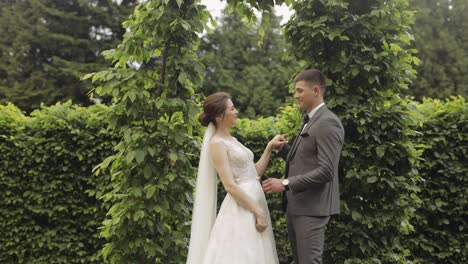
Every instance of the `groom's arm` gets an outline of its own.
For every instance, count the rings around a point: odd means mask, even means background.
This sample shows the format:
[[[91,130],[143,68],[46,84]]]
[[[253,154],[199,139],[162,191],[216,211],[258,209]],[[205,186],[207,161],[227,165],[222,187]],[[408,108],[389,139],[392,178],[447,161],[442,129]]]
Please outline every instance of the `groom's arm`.
[[[311,188],[320,186],[331,181],[335,175],[335,167],[338,166],[339,160],[344,138],[344,131],[339,119],[327,118],[319,127],[321,128],[317,131],[316,138],[318,164],[316,168],[301,175],[297,175],[293,177],[289,177],[289,184],[290,190],[294,193],[299,193],[307,190]]]

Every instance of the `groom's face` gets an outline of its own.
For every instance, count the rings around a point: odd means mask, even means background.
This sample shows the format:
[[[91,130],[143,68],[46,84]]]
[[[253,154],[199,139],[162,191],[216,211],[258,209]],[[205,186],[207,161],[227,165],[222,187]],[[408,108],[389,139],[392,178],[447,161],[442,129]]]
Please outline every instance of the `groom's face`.
[[[317,101],[318,91],[320,89],[318,86],[308,82],[304,81],[298,81],[295,85],[295,91],[294,98],[295,98],[297,102],[299,107],[303,110],[307,112],[310,112],[315,106]]]

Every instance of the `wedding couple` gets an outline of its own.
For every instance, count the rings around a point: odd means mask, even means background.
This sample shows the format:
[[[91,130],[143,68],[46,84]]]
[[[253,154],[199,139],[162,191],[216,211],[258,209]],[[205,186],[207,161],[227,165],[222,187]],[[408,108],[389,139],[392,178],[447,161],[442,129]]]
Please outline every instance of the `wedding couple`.
[[[254,164],[254,153],[230,135],[230,128],[235,125],[238,113],[227,93],[215,93],[206,98],[200,120],[203,125],[208,126],[203,140],[194,203],[188,260],[187,264],[274,264],[279,262],[277,254],[269,212],[264,193],[283,192],[283,205],[286,210],[288,234],[295,264],[322,263],[325,228],[331,215],[339,213],[338,165],[344,138],[344,130],[339,118],[324,105],[323,97],[326,88],[324,75],[318,70],[311,69],[299,73],[295,79],[295,98],[300,108],[305,111],[304,122],[292,145],[288,144],[287,135],[276,135],[267,145],[260,159]],[[270,178],[260,183],[259,179],[266,169],[273,150],[279,151],[277,155],[286,160],[286,170],[284,179]],[[218,174],[227,194],[216,217],[216,175]]]

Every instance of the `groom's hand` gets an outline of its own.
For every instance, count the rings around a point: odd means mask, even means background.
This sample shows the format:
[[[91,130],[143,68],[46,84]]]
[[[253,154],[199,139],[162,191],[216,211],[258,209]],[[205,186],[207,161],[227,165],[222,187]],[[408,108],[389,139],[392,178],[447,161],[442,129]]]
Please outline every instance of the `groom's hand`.
[[[285,188],[283,184],[281,179],[273,178],[268,178],[262,182],[263,191],[269,194],[272,193],[281,192],[285,191]]]

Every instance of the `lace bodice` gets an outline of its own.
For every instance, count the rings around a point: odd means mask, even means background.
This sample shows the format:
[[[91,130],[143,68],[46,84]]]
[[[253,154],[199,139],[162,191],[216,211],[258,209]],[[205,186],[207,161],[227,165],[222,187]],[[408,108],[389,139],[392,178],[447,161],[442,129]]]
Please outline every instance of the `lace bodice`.
[[[254,155],[252,151],[240,143],[237,139],[233,138],[233,140],[223,140],[224,143],[227,149],[227,151],[229,162],[234,179],[236,183],[239,183],[250,180],[258,180],[259,178],[255,166],[254,159]]]
[[[221,205],[215,222],[210,232],[210,238],[205,250],[203,261],[196,263],[200,264],[279,264],[275,243],[267,202],[255,168],[254,159],[254,154],[234,138],[230,139],[221,138],[221,142],[225,145],[227,152],[227,159],[233,175],[234,180],[242,191],[251,198],[252,201],[262,208],[266,215],[267,223],[267,229],[262,232],[258,232],[255,225],[256,221],[253,213],[239,204],[234,197],[227,193]]]

